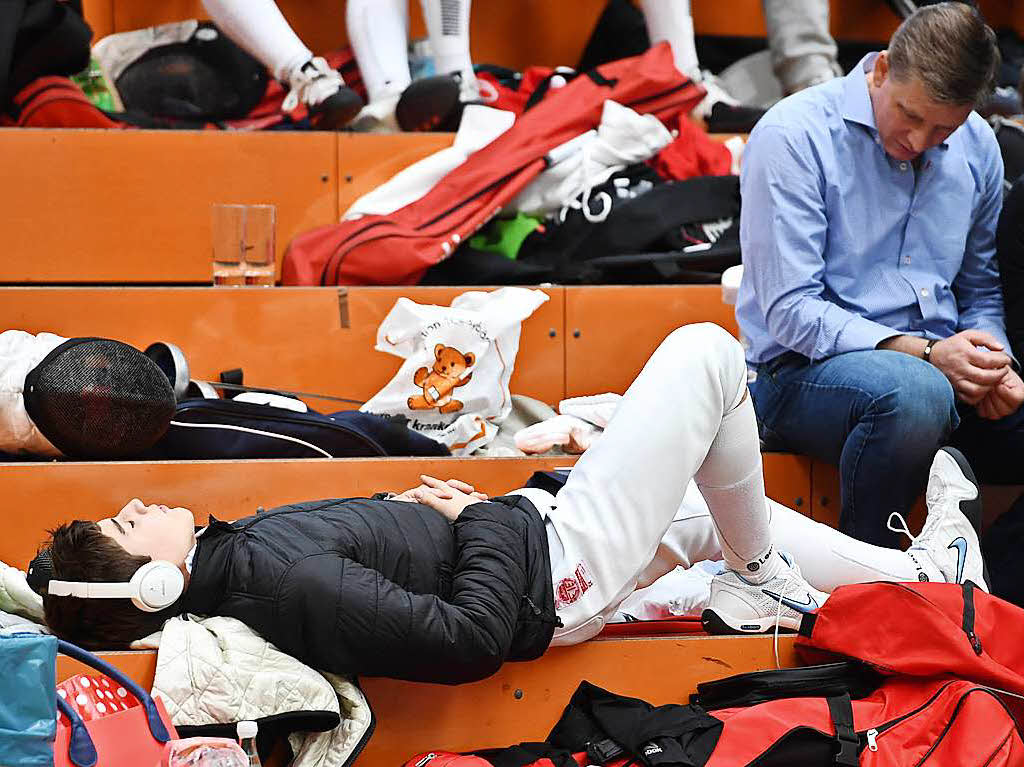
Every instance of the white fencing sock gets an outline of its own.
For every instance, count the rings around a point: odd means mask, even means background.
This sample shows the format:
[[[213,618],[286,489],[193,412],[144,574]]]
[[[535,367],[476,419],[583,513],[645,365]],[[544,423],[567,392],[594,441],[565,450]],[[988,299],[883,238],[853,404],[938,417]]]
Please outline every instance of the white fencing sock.
[[[464,81],[475,81],[469,43],[469,25],[471,0],[420,0],[434,57],[436,72],[442,74],[457,72],[461,73]]]
[[[771,529],[775,544],[779,550],[790,554],[800,567],[802,574],[811,586],[821,591],[830,592],[840,585],[876,581],[917,581],[921,570],[906,552],[872,545],[853,538],[769,499],[771,511]],[[933,580],[939,579],[929,574]]]
[[[644,15],[649,37],[652,45],[665,41],[669,42],[672,49],[676,67],[684,74],[699,80],[700,74],[699,61],[695,45],[693,20],[690,11],[690,0],[641,0],[640,4]]]
[[[203,0],[204,7],[215,24],[230,39],[263,64],[278,81],[287,84],[292,73],[313,57],[312,52],[302,43],[278,8],[274,0]]]
[[[346,19],[348,36],[367,90],[370,103],[391,99],[395,101],[410,83],[411,79],[408,63],[408,3],[404,0],[348,0],[346,8]]]
[[[772,538],[769,526],[769,514],[765,496],[759,436],[751,398],[748,394],[738,406],[724,415],[718,432],[694,480],[709,507],[721,546],[725,564],[751,582],[760,583],[773,578],[784,563],[780,557],[772,556]]]

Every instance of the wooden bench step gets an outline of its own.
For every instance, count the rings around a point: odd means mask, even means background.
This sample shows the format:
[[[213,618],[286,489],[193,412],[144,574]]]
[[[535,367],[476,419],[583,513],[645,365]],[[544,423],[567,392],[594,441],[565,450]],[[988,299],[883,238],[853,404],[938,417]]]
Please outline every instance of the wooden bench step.
[[[541,0],[521,0],[515,4],[488,0],[475,4],[471,18],[471,41],[475,61],[519,68],[533,64],[574,66],[579,60],[587,40],[605,4],[603,0],[575,0],[571,3],[552,3]],[[164,0],[158,4],[134,0],[84,0],[84,9],[97,38],[106,34],[183,19],[205,17],[200,0]],[[315,51],[331,50],[346,43],[344,3],[333,0],[279,0],[279,5],[300,36]],[[762,37],[766,35],[761,0],[692,0],[695,29],[698,35]],[[887,40],[899,21],[883,0],[831,0],[831,30],[836,39],[879,41]],[[1024,29],[1024,4],[1019,0],[981,0],[982,7],[993,26],[1014,24],[1018,30]],[[411,38],[424,37],[425,31],[418,4],[412,3]],[[545,30],[543,35],[508,34],[510,29],[522,29],[526,19],[530,28]]]
[[[357,763],[362,767],[395,767],[417,753],[434,749],[457,751],[505,746],[545,738],[580,681],[585,680],[620,694],[642,698],[654,704],[686,703],[698,683],[750,671],[776,668],[772,637],[669,636],[656,638],[598,639],[572,647],[553,648],[537,661],[506,664],[496,675],[479,682],[455,687],[370,678],[360,680],[377,720],[375,733]],[[151,686],[156,667],[155,651],[105,653],[100,655],[147,688]],[[791,636],[781,636],[777,645],[781,667],[799,666]],[[63,679],[82,670],[74,660],[59,658],[58,679]]]
[[[227,288],[66,288],[38,286],[0,288],[0,329],[55,332],[62,335],[112,337],[143,348],[157,339],[177,343],[187,355],[194,377],[216,378],[220,371],[241,366],[249,383],[330,394],[364,401],[381,389],[396,372],[401,362],[397,357],[373,351],[378,326],[401,295],[419,303],[446,305],[468,288]],[[737,332],[733,309],[721,301],[720,289],[713,285],[678,285],[670,286],[614,286],[544,287],[549,299],[525,321],[510,390],[554,405],[565,397],[624,391],[662,339],[673,329],[692,322],[711,321]],[[310,399],[310,405],[324,413],[349,406]]]
[[[255,514],[258,507],[269,508],[289,503],[330,497],[360,497],[383,491],[400,491],[419,484],[419,474],[462,479],[493,496],[523,486],[534,472],[574,465],[575,457],[563,457],[310,459],[239,461],[97,462],[44,462],[0,463],[0,496],[3,500],[5,533],[0,540],[0,561],[24,568],[47,530],[72,519],[101,519],[113,515],[132,498],[190,508],[201,524],[209,514],[228,521]],[[768,495],[810,514],[810,462],[801,457],[784,454],[766,454],[765,465]]]

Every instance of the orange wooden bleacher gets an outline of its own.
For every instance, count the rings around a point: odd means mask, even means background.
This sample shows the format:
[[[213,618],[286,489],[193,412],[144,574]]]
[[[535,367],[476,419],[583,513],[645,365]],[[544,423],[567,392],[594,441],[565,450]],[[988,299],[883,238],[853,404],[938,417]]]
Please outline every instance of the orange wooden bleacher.
[[[455,751],[505,746],[546,737],[581,679],[621,694],[638,697],[655,704],[686,703],[697,683],[748,671],[776,668],[772,637],[697,637],[693,636],[631,639],[599,639],[573,647],[550,649],[540,661],[506,664],[496,675],[480,682],[455,687],[369,678],[359,680],[376,716],[376,730],[356,763],[365,767],[396,767],[417,753],[439,749]],[[156,652],[104,653],[101,655],[148,688],[155,672]],[[779,663],[783,668],[798,665],[792,637],[781,636],[778,643]],[[58,680],[79,672],[78,663],[62,657],[58,662]]]
[[[545,0],[475,0],[471,17],[471,46],[475,62],[490,63],[521,69],[532,64],[574,66],[577,62],[606,0],[576,0],[560,4]],[[157,3],[134,0],[83,0],[86,16],[94,30],[96,39],[112,32],[129,30],[171,21],[205,17],[200,0],[163,0]],[[314,51],[329,51],[346,44],[344,3],[340,0],[277,0],[296,31]],[[703,35],[765,37],[765,29],[761,0],[691,0],[696,33]],[[900,21],[883,0],[831,0],[831,34],[839,40],[886,41]],[[1024,30],[1024,2],[1020,0],[982,0],[981,5],[989,22],[995,26],[1013,26],[1019,31]],[[411,0],[411,37],[416,38],[426,35],[417,1]]]

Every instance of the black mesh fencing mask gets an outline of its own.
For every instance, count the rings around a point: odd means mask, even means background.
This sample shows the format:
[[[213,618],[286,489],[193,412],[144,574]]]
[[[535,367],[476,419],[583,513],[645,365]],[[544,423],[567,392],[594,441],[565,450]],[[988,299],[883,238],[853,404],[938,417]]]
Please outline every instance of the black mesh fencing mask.
[[[24,394],[26,411],[41,433],[66,456],[87,459],[120,459],[136,457],[149,448],[164,434],[175,411],[175,398],[167,377],[154,362],[132,346],[118,341],[94,338],[69,339],[53,350],[26,376]]]

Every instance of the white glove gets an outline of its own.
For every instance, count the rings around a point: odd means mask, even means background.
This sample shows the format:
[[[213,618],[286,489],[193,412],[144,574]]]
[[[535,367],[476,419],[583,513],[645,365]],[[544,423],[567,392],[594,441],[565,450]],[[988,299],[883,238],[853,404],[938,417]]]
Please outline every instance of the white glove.
[[[606,427],[617,409],[623,396],[615,393],[606,393],[597,395],[571,398],[563,400],[559,403],[558,408],[559,413],[576,417],[596,426],[602,429]]]
[[[567,453],[576,454],[584,452],[599,434],[601,430],[589,423],[573,416],[559,415],[521,430],[515,434],[514,441],[517,448],[528,454],[534,454],[546,452],[555,446],[562,446]]]

